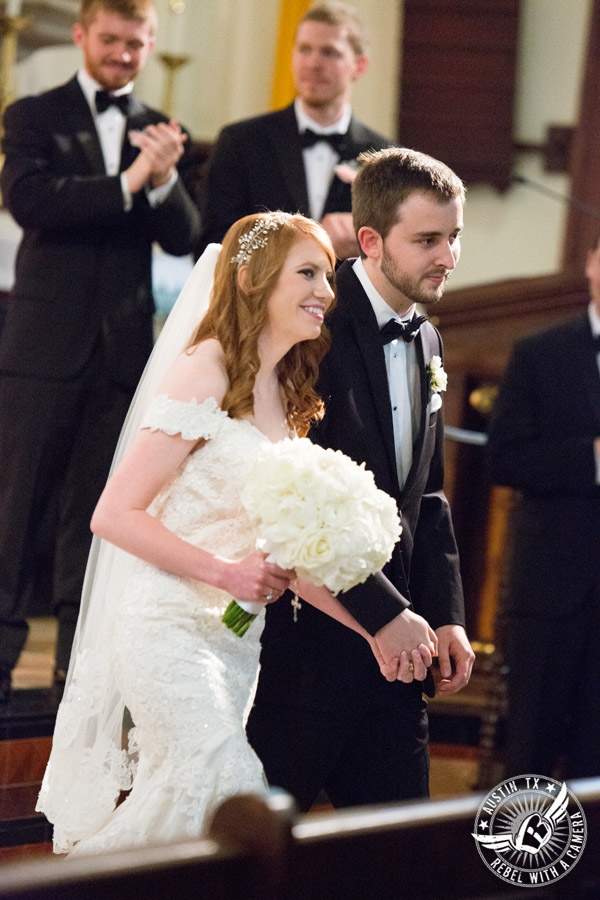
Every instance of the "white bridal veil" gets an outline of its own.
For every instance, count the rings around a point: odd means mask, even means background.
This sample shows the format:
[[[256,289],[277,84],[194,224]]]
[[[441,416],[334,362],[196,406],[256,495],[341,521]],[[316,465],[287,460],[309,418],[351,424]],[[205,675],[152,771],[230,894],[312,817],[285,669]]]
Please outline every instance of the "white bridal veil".
[[[112,813],[120,792],[130,787],[136,764],[135,740],[129,741],[124,731],[125,705],[112,671],[110,650],[113,630],[118,627],[118,607],[124,586],[136,562],[136,558],[94,536],[87,565],[80,610],[63,700],[58,711],[51,754],[36,807],[54,824],[54,850],[65,853],[76,842],[96,832]],[[113,461],[111,472],[123,457],[136,435],[147,407],[174,361],[185,348],[208,306],[220,245],[211,243],[195,265],[164,326],[142,376],[123,427]]]

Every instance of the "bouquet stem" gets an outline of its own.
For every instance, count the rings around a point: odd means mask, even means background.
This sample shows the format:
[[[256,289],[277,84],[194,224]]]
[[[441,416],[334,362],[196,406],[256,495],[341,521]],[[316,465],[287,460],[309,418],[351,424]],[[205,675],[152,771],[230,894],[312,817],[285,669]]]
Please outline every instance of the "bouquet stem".
[[[231,600],[222,618],[222,622],[239,637],[243,637],[246,632],[256,617],[256,615],[248,612],[241,608],[235,600]]]

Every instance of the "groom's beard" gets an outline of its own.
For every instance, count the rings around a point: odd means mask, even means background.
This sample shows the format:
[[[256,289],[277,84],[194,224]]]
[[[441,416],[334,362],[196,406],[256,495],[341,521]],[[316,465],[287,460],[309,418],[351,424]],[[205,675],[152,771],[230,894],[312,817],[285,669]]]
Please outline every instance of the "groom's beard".
[[[381,268],[382,273],[393,287],[400,292],[409,300],[411,304],[415,303],[432,306],[439,302],[443,295],[449,274],[446,269],[431,269],[418,279],[410,276],[401,270],[399,266],[384,244]],[[444,280],[437,286],[426,287],[423,280],[429,276],[443,276]]]

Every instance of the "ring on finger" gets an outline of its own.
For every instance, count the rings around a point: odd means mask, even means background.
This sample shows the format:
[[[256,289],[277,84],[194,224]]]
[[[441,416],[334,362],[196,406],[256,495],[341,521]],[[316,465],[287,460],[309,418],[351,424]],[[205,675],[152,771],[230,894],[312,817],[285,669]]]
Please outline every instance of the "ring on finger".
[[[410,673],[414,673],[414,663],[411,659],[408,664],[408,672]]]

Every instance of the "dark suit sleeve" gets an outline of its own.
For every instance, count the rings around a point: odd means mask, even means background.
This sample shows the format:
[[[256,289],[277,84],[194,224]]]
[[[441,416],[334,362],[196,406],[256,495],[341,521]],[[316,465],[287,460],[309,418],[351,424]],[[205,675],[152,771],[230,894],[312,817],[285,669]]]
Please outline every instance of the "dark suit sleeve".
[[[409,601],[401,595],[391,582],[381,571],[371,576],[364,582],[336,596],[338,600],[345,608],[368,633],[374,636],[378,631],[406,609],[410,607]]]
[[[122,194],[119,176],[109,176],[105,174],[83,176],[68,174],[61,164],[67,155],[56,136],[51,133],[42,98],[28,97],[13,104],[5,111],[3,147],[5,161],[1,177],[3,200],[18,224],[25,228],[57,229],[78,227],[124,215]]]
[[[574,403],[577,390],[573,385],[573,402],[569,398],[569,378],[577,378],[573,371],[573,360],[562,360],[559,347],[551,345],[547,338],[521,340],[514,347],[495,406],[489,433],[488,453],[492,478],[496,483],[535,493],[564,493],[589,491],[595,483],[594,433],[585,434],[585,424],[581,421],[567,425],[572,415],[572,410],[561,410],[561,404]],[[565,372],[565,365],[572,370]]]
[[[209,161],[202,206],[202,218],[203,228],[199,248],[201,253],[210,242],[221,242],[228,228],[240,218],[254,211],[251,207],[247,174],[248,156],[250,148],[244,145],[239,126],[233,125],[222,130],[218,138]],[[253,165],[269,165],[268,159],[258,159],[254,156]]]
[[[179,256],[194,252],[197,245],[200,232],[200,214],[197,206],[186,189],[184,178],[180,172],[180,176],[165,199],[155,207],[148,206],[146,214],[148,221],[151,239],[158,242],[164,251],[175,256]]]
[[[432,628],[452,624],[465,625],[464,601],[459,566],[459,559],[449,504],[443,489],[444,477],[444,423],[442,409],[437,413],[435,450],[430,465],[428,479],[421,501],[414,539],[410,568],[410,593],[414,601],[415,611],[426,618]]]

